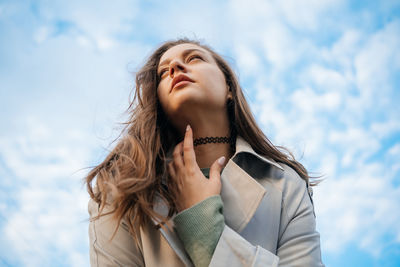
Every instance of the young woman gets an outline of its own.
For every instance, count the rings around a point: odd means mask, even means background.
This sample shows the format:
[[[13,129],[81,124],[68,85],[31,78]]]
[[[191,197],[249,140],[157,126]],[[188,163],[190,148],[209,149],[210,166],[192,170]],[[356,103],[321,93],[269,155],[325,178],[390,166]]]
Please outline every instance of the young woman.
[[[261,131],[252,115],[235,75],[227,63],[209,47],[193,40],[180,39],[164,43],[156,50],[137,74],[135,98],[129,106],[130,118],[116,146],[101,164],[92,169],[86,178],[90,198],[88,210],[91,217],[89,228],[90,246],[90,261],[93,266],[322,266],[319,235],[315,228],[315,219],[309,177],[304,167],[291,156],[275,147]]]

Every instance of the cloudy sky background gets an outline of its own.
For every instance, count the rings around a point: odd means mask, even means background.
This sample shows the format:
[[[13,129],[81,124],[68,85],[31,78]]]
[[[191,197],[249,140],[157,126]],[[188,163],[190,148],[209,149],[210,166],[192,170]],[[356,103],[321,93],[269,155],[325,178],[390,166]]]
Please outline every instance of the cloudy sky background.
[[[398,1],[287,0],[283,1],[201,1],[189,3],[182,1],[1,1],[0,5],[0,266],[88,266],[87,202],[88,196],[80,180],[87,172],[85,168],[100,162],[105,156],[112,140],[118,135],[133,83],[133,75],[153,49],[163,41],[184,36],[203,40],[226,58],[236,71],[256,118],[265,132],[275,144],[287,146],[312,173],[325,175],[326,180],[313,190],[317,220],[317,227],[321,234],[322,256],[326,266],[398,266],[400,259],[400,104],[400,5]]]

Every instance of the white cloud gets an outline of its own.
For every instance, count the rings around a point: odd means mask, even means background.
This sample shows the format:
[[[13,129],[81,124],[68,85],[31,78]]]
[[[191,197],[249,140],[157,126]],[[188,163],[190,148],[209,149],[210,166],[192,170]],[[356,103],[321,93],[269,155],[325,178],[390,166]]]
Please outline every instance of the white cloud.
[[[396,144],[392,147],[390,148],[388,152],[389,152],[389,154],[393,156],[397,156],[398,159],[400,155],[400,143],[398,143]]]
[[[270,23],[264,27],[263,33],[260,39],[262,42],[264,48],[264,52],[267,60],[271,62],[276,68],[280,69],[284,69],[290,67],[296,63],[304,52],[306,48],[306,44],[301,40],[296,39],[288,28],[279,22],[273,22],[275,23]]]
[[[351,28],[345,30],[342,34],[340,38],[334,43],[330,49],[323,48],[321,53],[324,60],[328,62],[337,64],[346,74],[353,71],[353,63],[354,57],[360,48],[362,42],[364,42],[364,36],[361,32],[356,29]]]
[[[390,96],[394,88],[391,80],[398,72],[400,68],[400,53],[398,49],[400,46],[400,21],[394,21],[388,24],[381,30],[371,36],[357,54],[354,62],[356,82],[362,100],[363,112],[367,107],[375,110],[377,107],[382,108],[391,102]]]
[[[256,51],[252,47],[245,44],[238,44],[233,47],[235,50],[236,60],[238,65],[240,69],[240,73],[247,76],[251,76],[256,75],[259,73],[260,69],[262,66],[262,64],[258,55]]]
[[[332,91],[322,94],[318,95],[313,90],[309,88],[301,89],[295,91],[291,96],[291,100],[293,105],[297,107],[304,112],[313,113],[317,111],[320,112],[327,110],[328,111],[337,109],[340,104],[341,100],[341,96],[338,92]]]
[[[337,93],[342,92],[350,87],[350,82],[352,82],[352,77],[338,71],[337,70],[329,69],[323,66],[314,64],[309,69],[308,68],[304,74],[307,79],[307,82],[311,82],[316,85],[316,90],[321,91],[328,91]]]
[[[322,182],[314,191],[314,196],[317,215],[317,225],[323,234],[321,236],[323,250],[328,253],[333,252],[337,253],[345,249],[348,244],[355,241],[359,244],[361,248],[366,250],[374,256],[379,256],[385,246],[384,240],[388,234],[393,237],[391,241],[399,242],[398,236],[400,232],[397,226],[400,216],[397,212],[397,204],[400,200],[400,188],[393,187],[391,182],[394,177],[387,174],[386,166],[379,164],[369,164],[350,171],[340,177],[332,177]]]
[[[385,121],[378,121],[371,124],[371,131],[380,139],[385,138],[396,132],[399,133],[400,131],[400,121],[396,120],[387,120]]]
[[[88,265],[88,248],[87,225],[88,214],[87,209],[88,195],[80,180],[86,172],[78,170],[88,166],[94,142],[84,134],[72,129],[68,132],[60,133],[55,132],[41,121],[36,119],[31,119],[26,122],[26,127],[23,135],[19,134],[13,137],[1,137],[0,142],[0,153],[4,166],[14,174],[1,178],[9,181],[14,185],[11,192],[1,192],[9,197],[8,202],[14,202],[13,206],[0,208],[5,220],[2,230],[2,241],[3,245],[7,244],[8,255],[12,255],[9,261],[21,260],[22,266],[51,266],[63,264],[74,266],[78,263]]]
[[[53,28],[54,33],[61,27],[65,27],[65,23],[81,34],[88,36],[88,39],[92,40],[98,49],[103,50],[113,47],[115,43],[113,40],[117,34],[127,33],[132,29],[129,23],[134,20],[138,13],[139,9],[137,1],[125,0],[115,2],[111,4],[103,1],[87,1],[83,2],[79,1],[55,2],[50,5],[45,4],[44,1],[36,1],[35,5],[37,14],[43,24]]]
[[[19,191],[15,193],[18,203],[18,209],[8,213],[8,221],[3,230],[3,240],[20,260],[21,259],[24,266],[50,266],[53,264],[65,264],[65,262],[57,260],[56,255],[60,253],[70,266],[75,260],[68,257],[73,254],[78,255],[86,264],[88,261],[88,251],[87,230],[87,223],[81,222],[87,217],[87,213],[82,207],[82,203],[87,203],[88,200],[87,193],[79,189],[79,183],[75,183],[69,182],[69,188],[47,186],[42,183],[35,185],[25,186]],[[51,250],[53,255],[48,255]],[[76,188],[71,187],[74,183]]]
[[[322,23],[321,22],[324,18],[323,16],[330,12],[334,10],[338,10],[341,6],[343,1],[331,0],[305,0],[301,1],[291,0],[284,0],[282,1],[276,1],[285,17],[285,19],[289,22],[291,26],[300,29],[305,29],[314,31],[319,28]]]
[[[342,161],[344,167],[348,167],[353,164],[364,162],[370,156],[377,152],[380,147],[381,147],[380,143],[371,132],[366,129],[357,128],[349,128],[345,131],[332,131],[329,135],[329,141],[335,146],[339,148],[340,146],[340,150],[344,152],[343,156]]]
[[[50,35],[54,30],[47,26],[43,26],[39,28],[38,28],[34,34],[33,38],[37,43],[41,43],[48,39]]]

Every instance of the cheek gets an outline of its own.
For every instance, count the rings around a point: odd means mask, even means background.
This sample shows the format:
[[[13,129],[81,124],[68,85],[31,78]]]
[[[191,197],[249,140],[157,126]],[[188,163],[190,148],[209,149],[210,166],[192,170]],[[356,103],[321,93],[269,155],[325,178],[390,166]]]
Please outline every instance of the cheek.
[[[209,72],[206,76],[207,83],[207,87],[211,88],[213,94],[221,95],[225,95],[226,93],[227,87],[225,79],[223,74],[219,69]]]
[[[164,105],[164,103],[166,100],[167,94],[168,94],[166,86],[162,83],[161,82],[157,88],[157,96],[161,104]]]
[[[169,90],[166,90],[165,85],[164,87],[160,84],[158,88],[157,89],[157,97],[161,107],[165,114],[165,115],[169,117],[169,109],[170,111],[169,100],[168,96],[169,94]]]

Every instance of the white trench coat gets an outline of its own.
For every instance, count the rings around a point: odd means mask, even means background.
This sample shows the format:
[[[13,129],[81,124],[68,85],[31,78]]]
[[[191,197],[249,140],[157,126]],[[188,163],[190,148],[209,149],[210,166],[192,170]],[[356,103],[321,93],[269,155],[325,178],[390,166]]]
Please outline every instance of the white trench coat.
[[[238,135],[235,155],[229,160],[221,174],[222,187],[221,196],[224,205],[223,212],[225,219],[225,226],[209,265],[215,267],[227,266],[231,267],[242,266],[324,266],[321,260],[320,243],[319,234],[316,230],[314,209],[309,188],[306,183],[293,169],[288,166],[257,154],[245,140]],[[109,214],[89,223],[90,255],[91,266],[178,266],[194,266],[175,231],[161,229],[157,230],[150,225],[140,229],[140,245],[136,246],[132,237],[129,233],[126,222],[122,220],[121,225],[114,239],[109,242],[116,225]],[[98,214],[98,204],[90,199],[88,207],[91,218]],[[160,211],[166,214],[166,209],[159,205]]]

